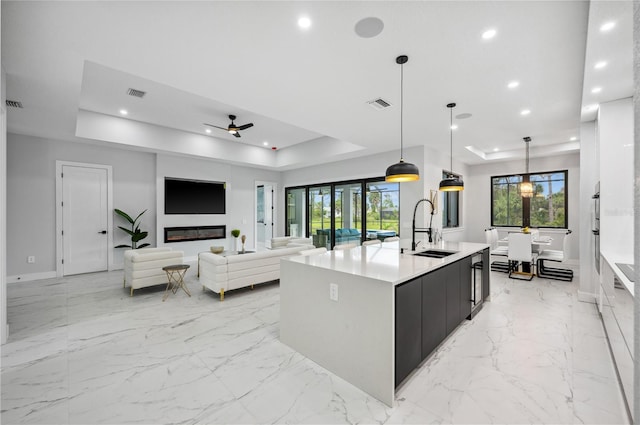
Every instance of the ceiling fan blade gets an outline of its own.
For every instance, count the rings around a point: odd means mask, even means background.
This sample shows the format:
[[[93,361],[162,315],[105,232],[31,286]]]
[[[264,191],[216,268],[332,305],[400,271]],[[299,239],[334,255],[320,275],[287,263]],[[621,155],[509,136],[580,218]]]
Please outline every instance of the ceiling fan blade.
[[[238,138],[242,137],[241,136],[239,132],[236,132],[232,134],[234,135],[234,136]]]
[[[228,131],[228,129],[223,127],[221,127],[214,125],[206,123],[203,123],[204,125],[220,129],[227,131]]]
[[[255,124],[251,123],[247,123],[249,124],[242,125],[236,128],[239,130],[244,130],[249,128],[253,126]]]

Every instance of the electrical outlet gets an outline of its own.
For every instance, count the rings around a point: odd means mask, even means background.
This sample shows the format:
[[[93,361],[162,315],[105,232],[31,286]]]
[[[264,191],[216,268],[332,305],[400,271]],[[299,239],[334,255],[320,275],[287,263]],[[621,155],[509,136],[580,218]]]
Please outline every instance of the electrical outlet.
[[[35,263],[35,256],[28,256],[27,261],[27,263],[31,263],[29,264]]]
[[[329,288],[329,292],[330,300],[337,301],[338,301],[338,285],[334,283],[330,283]]]

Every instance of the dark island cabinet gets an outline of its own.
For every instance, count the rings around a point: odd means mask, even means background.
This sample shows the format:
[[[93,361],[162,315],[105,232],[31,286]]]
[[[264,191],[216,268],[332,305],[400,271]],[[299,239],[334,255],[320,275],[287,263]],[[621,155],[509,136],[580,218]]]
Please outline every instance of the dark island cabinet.
[[[482,300],[488,300],[490,293],[490,252],[488,248],[482,251],[482,262],[483,266],[482,271]]]
[[[395,386],[398,386],[419,364],[423,358],[421,348],[421,338],[422,292],[422,276],[397,286],[395,290],[395,375]]]
[[[472,264],[471,257],[467,257],[457,262],[459,266],[460,280],[460,296],[459,300],[460,310],[460,314],[458,324],[460,323],[471,315],[472,294]]]
[[[471,257],[466,257],[458,261],[435,270],[422,276],[396,286],[395,291],[395,383],[396,387],[461,323],[471,315],[471,298],[472,268]],[[488,297],[489,249],[483,251],[483,282],[488,282],[483,287],[483,298]]]
[[[434,271],[422,277],[422,295],[421,299],[422,313],[421,330],[422,342],[421,359],[425,358],[446,338],[447,332],[447,282],[448,266]]]

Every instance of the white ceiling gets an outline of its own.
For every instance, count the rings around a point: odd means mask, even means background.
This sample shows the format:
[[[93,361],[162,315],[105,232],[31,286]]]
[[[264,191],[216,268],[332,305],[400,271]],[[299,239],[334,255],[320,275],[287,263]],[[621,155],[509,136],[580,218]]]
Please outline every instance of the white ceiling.
[[[458,103],[453,114],[470,113],[473,117],[455,122],[459,127],[453,134],[455,159],[471,164],[524,156],[523,136],[531,136],[532,156],[577,149],[580,121],[594,118],[583,110],[582,105],[630,96],[633,92],[631,23],[631,2],[591,2],[573,1],[320,1],[312,2],[272,1],[46,2],[2,1],[2,65],[7,74],[7,99],[21,101],[25,109],[8,108],[8,131],[56,139],[75,140],[79,109],[116,117],[122,107],[130,111],[125,119],[158,125],[213,139],[232,150],[240,144],[255,149],[278,148],[277,155],[295,152],[303,156],[307,145],[314,156],[297,162],[299,166],[337,159],[338,143],[344,144],[343,152],[365,154],[390,151],[390,161],[397,160],[400,138],[400,66],[395,63],[396,55],[407,54],[410,60],[404,67],[404,147],[423,145],[449,152],[449,101]],[[385,24],[380,36],[362,39],[354,31],[355,23],[366,17],[379,17]],[[238,139],[218,129],[207,135],[203,123],[227,126],[229,113],[237,115],[236,124],[255,123]],[[366,102],[381,97],[394,106],[378,111]],[[607,34],[599,33],[600,22],[611,19],[619,24]],[[312,27],[302,31],[295,22],[304,14],[312,20]],[[609,59],[609,67],[593,73],[592,60]],[[148,91],[143,100],[126,95],[128,87]],[[481,34],[491,27],[498,31],[493,40],[482,40]],[[590,91],[594,84],[604,87],[595,99]],[[325,139],[337,149],[318,149]],[[514,79],[521,83],[515,91],[506,87]],[[464,148],[472,145],[485,159]],[[522,109],[532,110],[528,117],[520,114]]]

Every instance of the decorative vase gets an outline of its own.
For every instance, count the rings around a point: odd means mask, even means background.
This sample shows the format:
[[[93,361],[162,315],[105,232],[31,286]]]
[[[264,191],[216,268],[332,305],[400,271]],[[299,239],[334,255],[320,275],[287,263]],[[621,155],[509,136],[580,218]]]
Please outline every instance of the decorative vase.
[[[234,251],[239,251],[240,249],[239,243],[239,239],[240,238],[236,237],[234,239]]]

